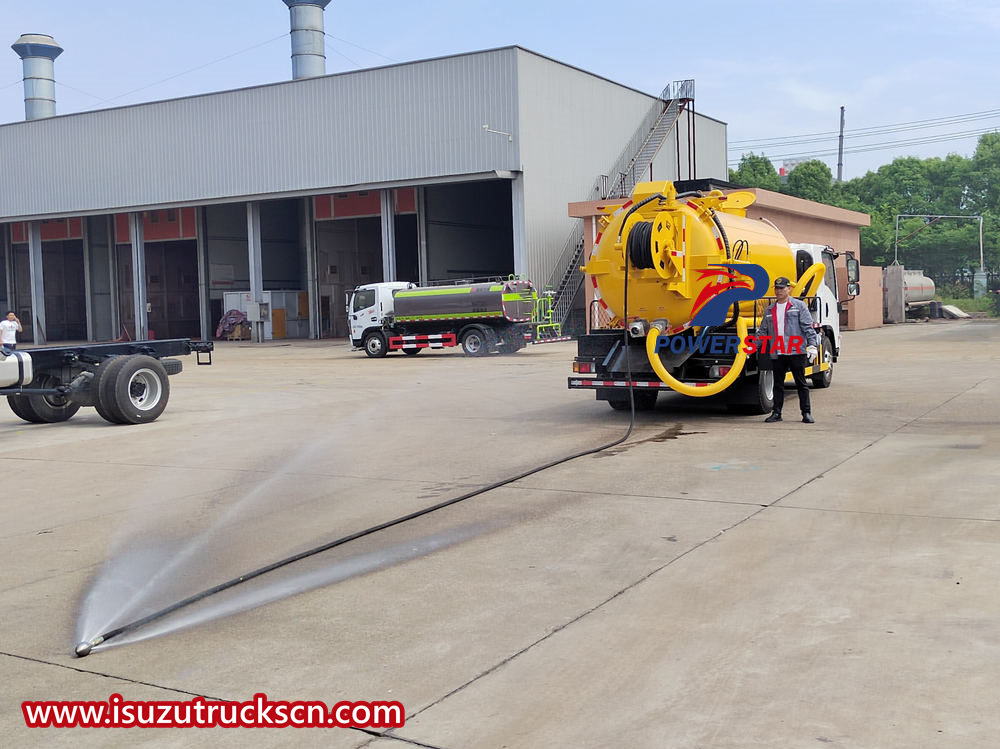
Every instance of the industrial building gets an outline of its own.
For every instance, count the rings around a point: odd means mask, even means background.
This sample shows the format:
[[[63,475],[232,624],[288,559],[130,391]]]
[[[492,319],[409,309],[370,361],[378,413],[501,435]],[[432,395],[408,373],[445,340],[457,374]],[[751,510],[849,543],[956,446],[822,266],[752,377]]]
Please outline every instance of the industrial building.
[[[268,338],[346,336],[345,295],[358,283],[386,280],[436,280],[517,274],[556,288],[558,313],[565,319],[584,307],[581,274],[574,272],[584,245],[582,224],[567,214],[567,203],[627,193],[638,180],[726,177],[726,125],[693,110],[693,80],[668,85],[658,98],[516,46],[330,75],[323,68],[323,11],[329,0],[283,0],[290,7],[293,78],[287,82],[60,116],[56,114],[54,60],[62,50],[51,36],[26,34],[12,46],[24,63],[26,121],[0,125],[0,155],[8,177],[0,185],[0,309],[14,309],[25,325],[24,341],[105,340],[123,337],[211,337],[222,314],[236,303],[264,303]]]

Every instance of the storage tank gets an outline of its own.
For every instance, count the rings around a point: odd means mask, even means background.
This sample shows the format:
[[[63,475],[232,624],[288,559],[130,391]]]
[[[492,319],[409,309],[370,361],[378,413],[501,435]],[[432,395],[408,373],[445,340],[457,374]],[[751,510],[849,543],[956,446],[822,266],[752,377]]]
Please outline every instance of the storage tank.
[[[394,319],[400,323],[414,323],[445,320],[466,320],[488,318],[503,318],[513,322],[530,321],[535,294],[531,281],[512,279],[504,282],[471,283],[397,290],[393,295]]]
[[[699,304],[719,281],[722,271],[714,272],[710,265],[721,263],[751,263],[763,266],[769,275],[768,289],[752,289],[758,297],[773,294],[773,280],[780,276],[796,279],[795,255],[782,234],[772,223],[746,218],[746,208],[754,202],[755,196],[747,191],[724,195],[720,192],[677,194],[671,182],[648,182],[637,185],[631,200],[609,216],[601,219],[601,229],[593,255],[583,270],[591,276],[596,295],[619,322],[626,319],[667,320],[666,332],[673,334],[689,327]],[[625,251],[629,262],[628,310],[626,312],[624,279]],[[740,302],[740,315],[753,317],[754,302]]]
[[[933,300],[936,290],[934,281],[924,274],[924,270],[903,270],[903,290],[904,302],[907,307],[928,303]]]

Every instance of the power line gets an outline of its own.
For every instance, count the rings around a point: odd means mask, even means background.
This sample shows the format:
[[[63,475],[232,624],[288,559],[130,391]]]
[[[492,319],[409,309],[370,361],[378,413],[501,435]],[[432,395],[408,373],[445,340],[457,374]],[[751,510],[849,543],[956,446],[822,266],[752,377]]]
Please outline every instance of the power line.
[[[923,129],[927,129],[980,120],[994,119],[1000,117],[1000,109],[998,109],[931,119],[845,130],[845,137],[857,138]],[[732,141],[729,146],[729,150],[747,149],[754,146],[764,148],[769,147],[819,142],[838,136],[837,130],[824,133],[816,133],[800,135],[778,136],[771,138],[761,138],[737,141]]]
[[[888,141],[870,144],[860,144],[851,148],[845,148],[844,154],[860,153],[936,143],[975,137],[988,133],[997,132],[997,127],[980,130],[973,130],[956,133],[908,139]],[[832,156],[837,154],[837,150],[818,150],[814,151],[787,153],[768,156],[769,159],[817,158],[824,156]],[[729,166],[738,165],[742,159],[728,159]]]
[[[390,62],[396,63],[397,61],[378,52],[346,40],[340,38],[326,32],[324,32],[325,36],[340,42],[344,43],[380,57]]]
[[[224,56],[218,58],[195,67],[170,76],[111,98],[101,100],[109,103],[133,94],[203,69],[210,66],[237,56],[266,45],[283,38],[289,36],[290,32],[285,32],[277,36]]]

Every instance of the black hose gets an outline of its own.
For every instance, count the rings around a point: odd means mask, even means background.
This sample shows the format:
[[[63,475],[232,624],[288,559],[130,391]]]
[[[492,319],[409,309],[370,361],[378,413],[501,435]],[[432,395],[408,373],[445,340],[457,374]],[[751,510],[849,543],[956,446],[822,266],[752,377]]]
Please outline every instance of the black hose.
[[[629,348],[628,331],[628,300],[629,278],[629,252],[623,252],[624,260],[623,326],[623,343],[625,356],[627,380],[629,384],[628,390],[630,407],[630,423],[626,434],[622,441],[630,435],[634,425],[635,414],[634,390],[631,384],[632,380],[631,357]],[[652,201],[658,199],[665,199],[662,194],[657,193],[648,197],[631,207],[626,213],[621,222],[617,239],[619,245],[621,242],[621,234],[628,219],[635,211]]]
[[[364,537],[451,506],[569,461],[608,449],[624,442],[631,434],[634,424],[634,408],[627,431],[622,437],[603,445],[563,457],[456,497],[350,534],[313,548],[301,552],[251,571],[240,576],[214,586],[132,622],[108,631],[91,641],[96,645],[135,630],[206,598],[296,562]]]
[[[342,537],[269,564],[207,589],[139,619],[108,631],[90,641],[95,646],[116,637],[129,633],[192,604],[278,569],[353,541],[451,506],[572,460],[599,452],[621,444],[631,436],[635,421],[635,409],[633,391],[629,386],[630,410],[630,421],[625,434],[612,442],[563,457],[456,497]],[[631,383],[632,378],[627,335],[628,258],[626,254],[625,292],[625,326],[623,330],[628,378]],[[655,195],[641,202],[632,208],[625,218],[640,207],[662,195]]]
[[[653,221],[639,221],[634,224],[631,229],[626,241],[628,258],[635,267],[642,269],[654,267],[651,243],[652,245]]]
[[[714,224],[715,224],[719,231],[723,240],[727,260],[732,260],[729,241],[726,233],[714,210],[710,210],[709,213]]]

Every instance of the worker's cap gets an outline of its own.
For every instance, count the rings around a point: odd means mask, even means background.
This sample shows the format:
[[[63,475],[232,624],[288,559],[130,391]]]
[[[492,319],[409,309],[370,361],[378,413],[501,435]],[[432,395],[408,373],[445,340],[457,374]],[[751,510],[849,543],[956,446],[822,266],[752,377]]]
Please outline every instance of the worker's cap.
[[[788,278],[783,276],[775,279],[774,284],[774,288],[785,287],[790,287],[790,282]]]

